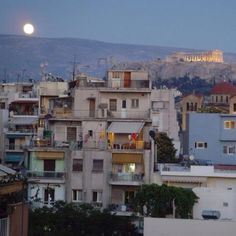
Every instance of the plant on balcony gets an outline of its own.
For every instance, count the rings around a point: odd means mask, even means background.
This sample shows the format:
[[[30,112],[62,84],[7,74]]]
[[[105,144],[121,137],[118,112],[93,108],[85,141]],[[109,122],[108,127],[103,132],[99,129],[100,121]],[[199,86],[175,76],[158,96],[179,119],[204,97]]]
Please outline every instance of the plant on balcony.
[[[192,190],[179,187],[170,186],[164,185],[160,186],[156,184],[152,184],[148,185],[142,185],[139,189],[133,201],[133,206],[135,210],[145,216],[158,217],[165,217],[171,214],[178,218],[191,218],[193,206],[195,202],[196,202],[198,198]],[[173,212],[173,207],[175,209]]]

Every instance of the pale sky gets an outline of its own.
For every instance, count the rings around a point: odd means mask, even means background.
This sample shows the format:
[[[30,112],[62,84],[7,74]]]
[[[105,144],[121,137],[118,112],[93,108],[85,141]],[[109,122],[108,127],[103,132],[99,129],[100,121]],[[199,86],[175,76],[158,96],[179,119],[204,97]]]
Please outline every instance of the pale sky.
[[[232,52],[236,53],[236,0],[0,0],[0,34],[23,34],[22,28],[25,22],[30,22],[35,25],[36,31],[34,36],[41,37],[66,37],[90,39],[108,42],[149,45],[168,46],[196,49],[218,49],[228,52]]]

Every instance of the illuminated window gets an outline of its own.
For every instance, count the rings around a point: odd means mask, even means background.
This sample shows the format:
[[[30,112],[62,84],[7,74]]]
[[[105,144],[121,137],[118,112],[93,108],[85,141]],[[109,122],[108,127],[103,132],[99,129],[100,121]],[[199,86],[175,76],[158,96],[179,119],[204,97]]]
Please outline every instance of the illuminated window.
[[[129,173],[134,173],[135,171],[135,163],[127,163],[129,164],[124,164],[124,172]]]
[[[224,129],[234,129],[235,127],[235,121],[224,121]]]

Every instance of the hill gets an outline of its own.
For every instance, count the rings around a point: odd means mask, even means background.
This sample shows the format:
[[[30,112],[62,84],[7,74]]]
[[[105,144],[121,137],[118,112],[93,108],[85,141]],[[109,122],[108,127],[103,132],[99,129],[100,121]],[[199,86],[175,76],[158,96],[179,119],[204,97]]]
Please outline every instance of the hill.
[[[122,65],[132,61],[144,63],[150,63],[150,65],[159,60],[176,51],[181,51],[185,52],[194,50],[168,47],[139,45],[119,44],[115,44],[83,39],[63,38],[42,38],[22,36],[12,35],[0,35],[0,80],[15,81],[18,75],[18,79],[25,80],[30,78],[39,79],[42,71],[46,71],[53,74],[66,79],[70,78],[73,67],[74,57],[76,57],[77,70],[87,73],[94,76],[104,77],[107,69],[117,64]],[[225,61],[234,63],[236,60],[236,54],[228,53],[230,54],[225,54]],[[176,71],[165,66],[165,64],[161,64],[161,68],[157,68],[165,73],[165,71],[171,70]]]

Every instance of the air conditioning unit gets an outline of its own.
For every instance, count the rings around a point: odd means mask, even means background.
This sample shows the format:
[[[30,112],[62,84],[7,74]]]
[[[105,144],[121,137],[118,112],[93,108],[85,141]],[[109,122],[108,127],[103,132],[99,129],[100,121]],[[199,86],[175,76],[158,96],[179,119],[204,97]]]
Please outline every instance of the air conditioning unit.
[[[220,212],[221,211],[211,210],[204,210],[203,209],[202,214],[203,219],[207,219],[205,220],[212,219],[219,219],[221,215]]]

